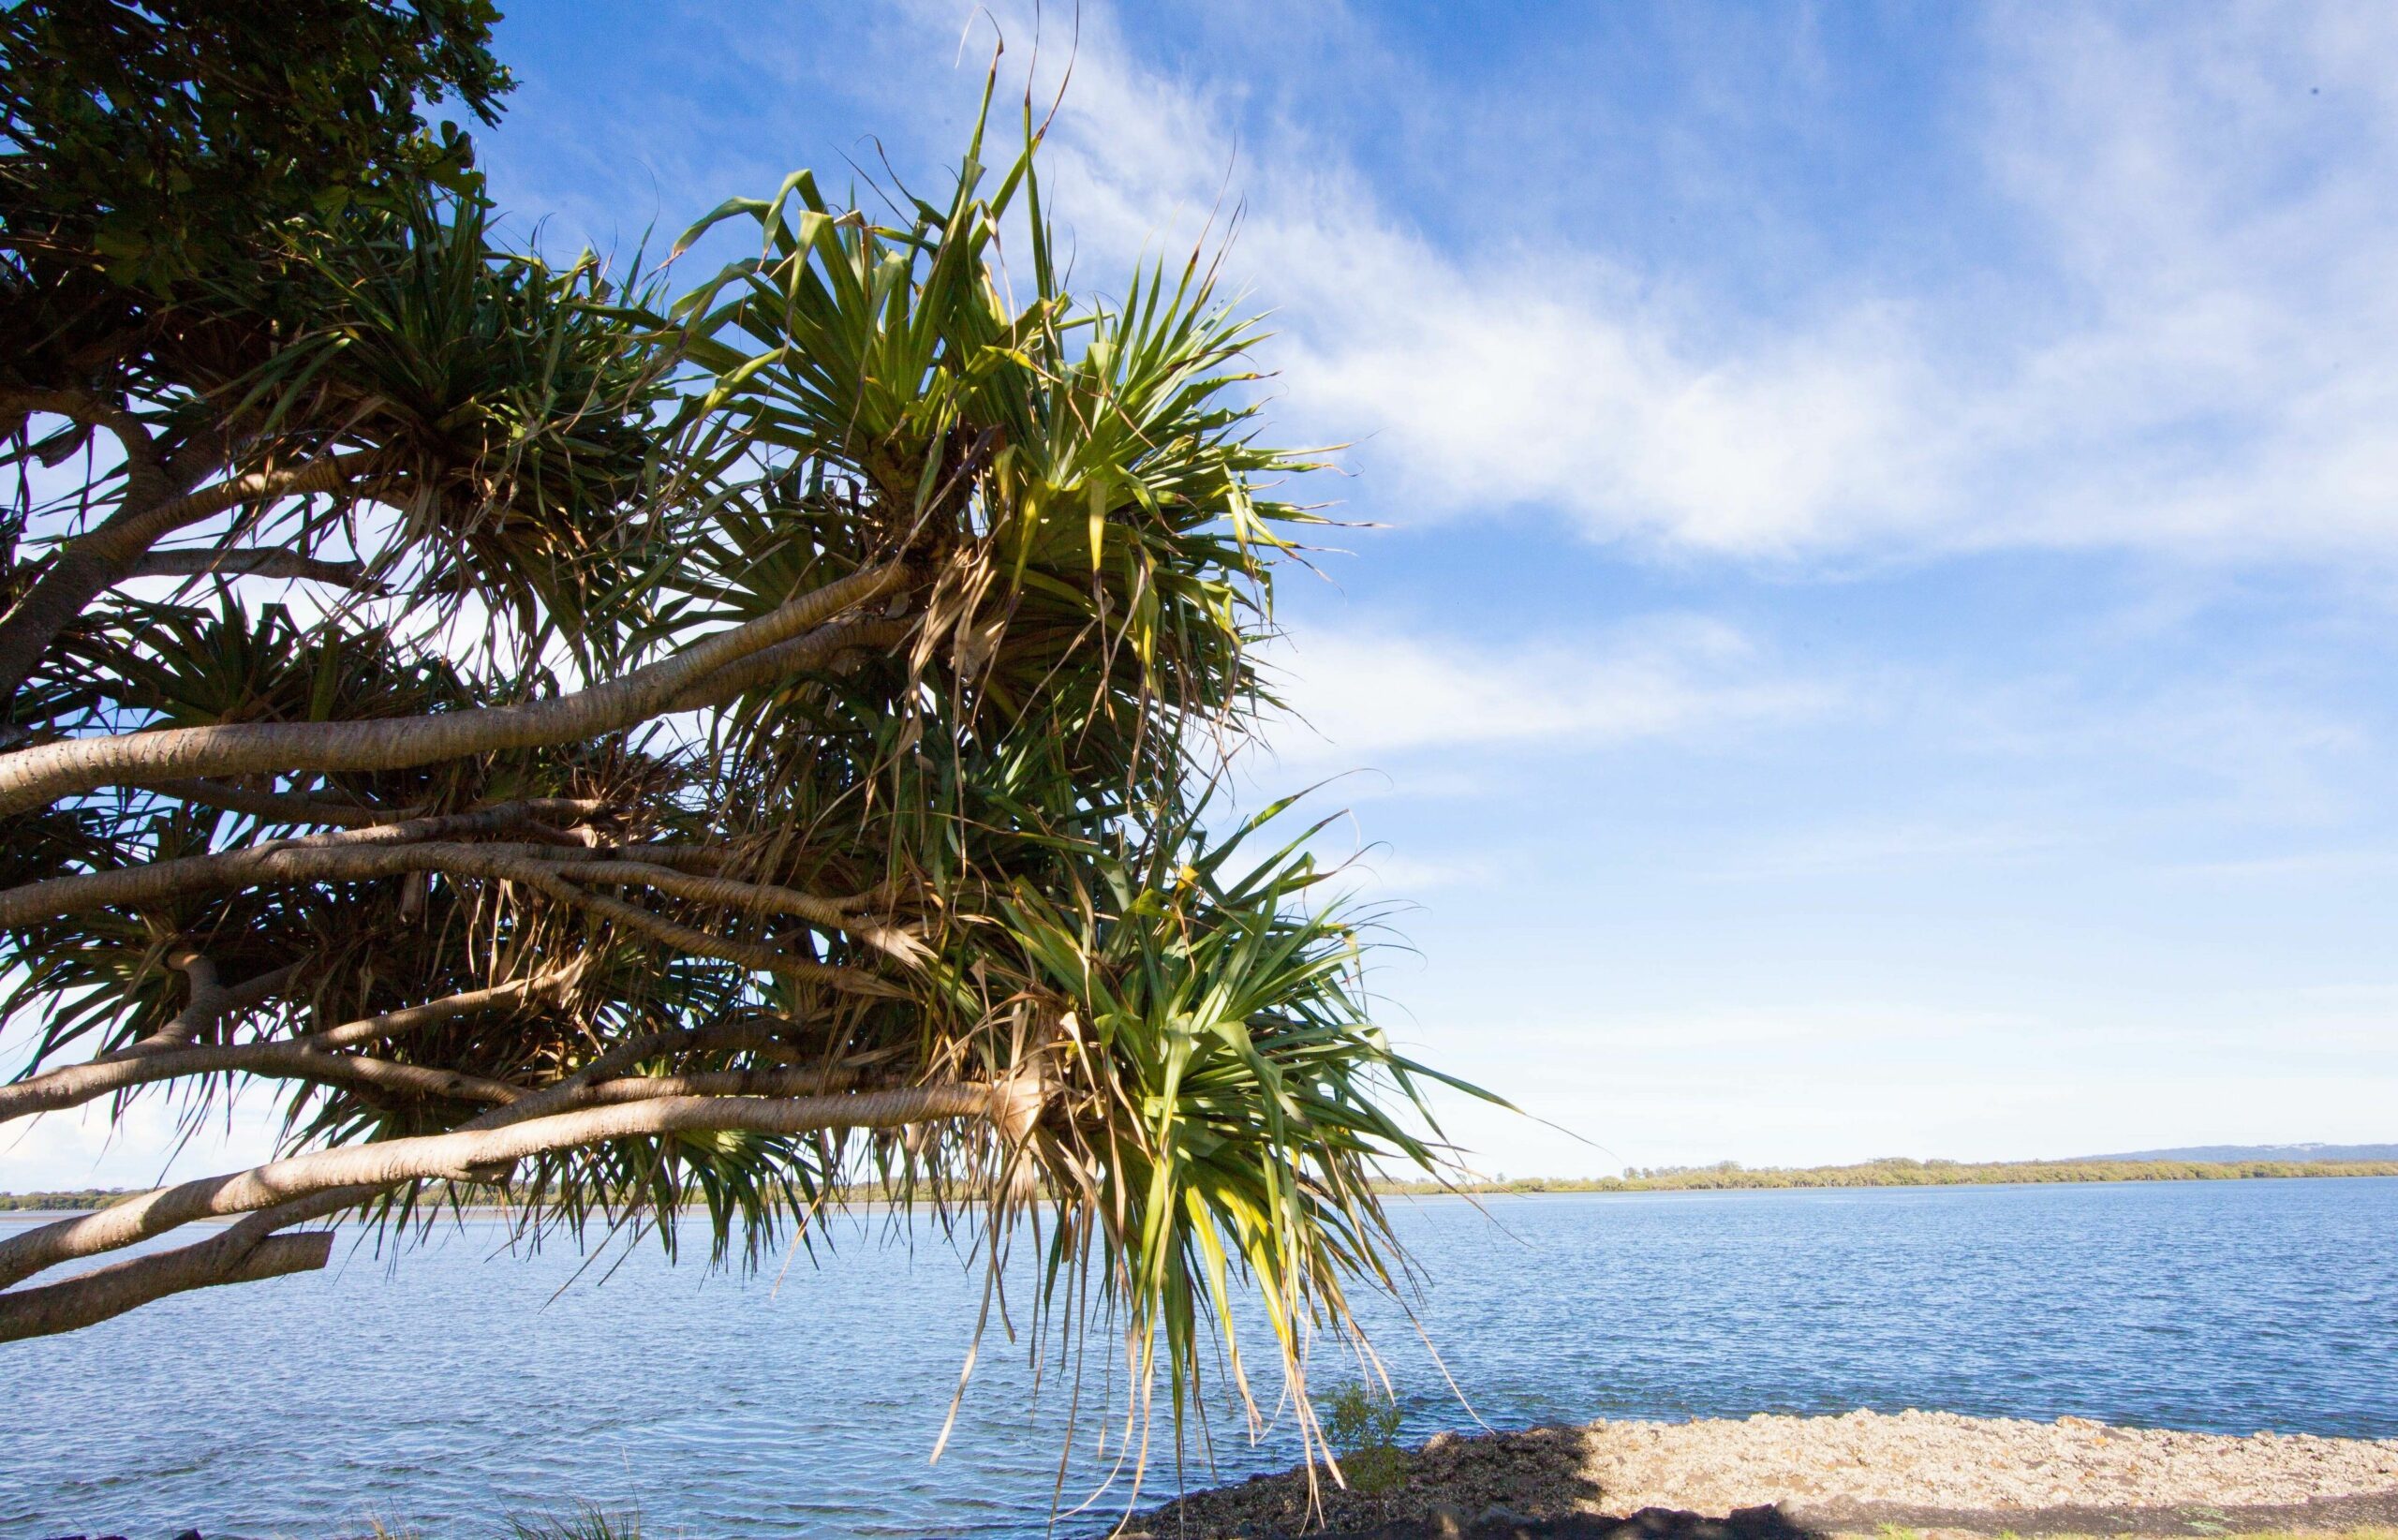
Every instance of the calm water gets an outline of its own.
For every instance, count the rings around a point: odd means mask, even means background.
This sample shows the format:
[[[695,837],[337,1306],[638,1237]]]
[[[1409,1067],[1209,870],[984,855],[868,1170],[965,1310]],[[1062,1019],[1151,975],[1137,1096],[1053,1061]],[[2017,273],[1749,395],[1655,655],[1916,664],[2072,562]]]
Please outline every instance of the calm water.
[[[0,1346],[0,1537],[118,1533],[155,1540],[193,1524],[211,1536],[360,1534],[376,1518],[431,1536],[492,1536],[502,1517],[579,1498],[642,1509],[650,1535],[1039,1535],[1057,1479],[1063,1404],[993,1332],[947,1455],[926,1465],[971,1328],[980,1284],[937,1238],[895,1249],[846,1229],[837,1258],[750,1281],[666,1266],[645,1249],[596,1287],[603,1264],[549,1302],[575,1267],[564,1253],[493,1258],[498,1232],[478,1225],[388,1265],[362,1251],[325,1275],[185,1296],[61,1340]],[[1458,1384],[1493,1426],[1605,1416],[1683,1417],[1917,1407],[2226,1430],[2398,1436],[2398,1178],[2024,1188],[1561,1197],[1414,1204],[1400,1223],[1430,1278],[1420,1314]],[[1374,1317],[1416,1438],[1468,1421],[1405,1325],[1384,1309]],[[1218,1477],[1290,1463],[1294,1443],[1280,1431],[1259,1447],[1219,1436]],[[1070,1503],[1103,1471],[1085,1446],[1069,1474]],[[1174,1485],[1169,1455],[1150,1496]]]

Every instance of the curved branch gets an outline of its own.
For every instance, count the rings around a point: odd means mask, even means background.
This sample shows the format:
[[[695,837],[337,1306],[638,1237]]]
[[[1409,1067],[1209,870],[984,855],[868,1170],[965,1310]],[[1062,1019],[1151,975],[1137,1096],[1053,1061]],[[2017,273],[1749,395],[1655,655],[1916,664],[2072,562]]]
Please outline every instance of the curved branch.
[[[516,1006],[556,983],[546,975],[452,996],[291,1039],[215,1046],[178,1047],[155,1037],[115,1055],[50,1071],[0,1088],[0,1122],[81,1104],[111,1093],[163,1080],[217,1073],[241,1073],[377,1084],[467,1100],[513,1101],[525,1094],[522,1088],[472,1076],[347,1055],[337,1051],[421,1030],[465,1016]],[[408,1072],[387,1077],[385,1070]]]
[[[189,1044],[234,1013],[261,1004],[284,987],[297,972],[300,965],[294,962],[255,976],[236,985],[225,986],[219,981],[215,964],[202,954],[187,951],[169,957],[170,965],[186,973],[191,996],[184,1011],[159,1029],[127,1048],[127,1053],[147,1053]]]
[[[53,878],[0,892],[0,927],[112,906],[139,907],[185,894],[224,889],[377,878],[418,870],[456,870],[468,875],[486,875],[470,857],[550,859],[559,853],[549,845],[497,843],[468,845],[425,837],[439,834],[499,832],[527,818],[526,804],[512,808],[403,822],[276,841],[215,853]],[[409,851],[423,859],[412,864],[405,857]]]
[[[454,995],[343,1024],[293,1040],[306,1046],[327,1051],[361,1045],[419,1031],[471,1014],[517,1007],[537,997],[559,989],[570,975],[570,969],[549,969],[531,977]]]
[[[67,740],[0,755],[0,815],[106,785],[283,771],[396,769],[479,754],[585,740],[621,730],[672,709],[676,699],[706,676],[895,589],[908,579],[904,563],[895,560],[860,571],[791,601],[763,617],[711,635],[672,657],[591,689],[535,703],[417,717],[360,721],[218,725]]]
[[[368,1086],[451,1100],[511,1103],[526,1094],[524,1088],[463,1072],[409,1064],[361,1055],[326,1052],[297,1042],[268,1042],[222,1046],[152,1051],[134,1058],[72,1066],[0,1089],[0,1121],[62,1109],[142,1084],[215,1074],[243,1074],[266,1078]]]
[[[800,1098],[854,1091],[868,1084],[872,1072],[853,1067],[828,1066],[818,1068],[785,1068],[688,1072],[603,1080],[575,1088],[568,1106],[610,1105],[680,1096]]]
[[[659,1029],[612,1046],[571,1074],[506,1107],[493,1109],[460,1126],[466,1130],[500,1126],[583,1105],[583,1093],[591,1086],[603,1082],[646,1059],[672,1050],[728,1049],[762,1052],[789,1049],[777,1033],[753,1023],[718,1023],[703,1027]],[[851,1088],[830,1084],[814,1088],[809,1092]]]
[[[243,1072],[267,1078],[298,1079],[326,1084],[348,1084],[401,1091],[413,1096],[510,1104],[525,1097],[525,1088],[461,1071],[402,1063],[363,1055],[327,1053],[284,1044],[268,1044]]]
[[[272,548],[233,547],[149,551],[132,562],[118,581],[155,577],[226,577],[245,576],[318,582],[376,594],[388,591],[383,585],[367,578],[364,563],[320,560],[295,551]]]
[[[449,839],[459,836],[512,832],[556,818],[580,823],[613,806],[605,800],[555,797],[512,800],[461,813],[407,818],[330,833],[289,837],[248,848],[248,853],[291,849],[352,848]],[[577,850],[588,849],[579,841],[567,841]]]
[[[891,995],[895,989],[870,973],[711,935],[620,900],[585,891],[562,874],[562,866],[592,864],[560,860],[555,846],[427,842],[387,846],[363,842],[407,826],[392,825],[143,866],[52,879],[0,893],[0,926],[13,926],[105,907],[154,905],[174,896],[209,890],[374,880],[421,871],[522,882],[568,904],[616,920],[669,944],[752,969],[864,994]],[[677,881],[718,882],[724,880],[689,878],[659,866],[655,872]]]
[[[174,1294],[322,1267],[329,1256],[333,1231],[289,1237],[272,1235],[275,1230],[336,1212],[384,1189],[357,1184],[251,1213],[211,1240],[107,1266],[53,1284],[0,1293],[0,1341],[60,1333],[88,1325]],[[854,1088],[862,1074],[854,1070],[820,1069],[712,1072],[610,1081],[573,1088],[572,1105],[612,1104],[674,1096],[818,1096]]]
[[[767,946],[729,940],[666,918],[642,907],[589,892],[567,881],[550,876],[546,864],[525,862],[525,872],[515,879],[528,882],[559,900],[607,917],[676,949],[801,982],[822,984],[851,993],[890,998],[905,998],[904,991],[871,973],[857,969],[818,962]]]
[[[685,711],[726,704],[747,690],[827,665],[842,652],[860,648],[895,646],[913,633],[917,622],[910,618],[857,618],[826,625],[717,671],[693,684],[671,703],[669,710]]]
[[[386,458],[380,450],[360,450],[333,454],[296,466],[246,472],[142,509],[123,511],[69,546],[89,540],[92,550],[115,566],[136,559],[168,533],[247,504],[336,491],[354,478],[376,469]]]
[[[671,896],[753,914],[788,913],[822,928],[841,930],[911,966],[922,966],[931,953],[917,937],[897,928],[861,921],[840,901],[780,886],[688,873],[639,861],[613,860],[568,861],[555,863],[560,874],[582,883],[643,885]]]
[[[301,793],[264,792],[206,780],[194,779],[162,783],[143,789],[182,801],[242,813],[289,824],[311,824],[342,827],[363,827],[402,822],[420,815],[422,807],[378,807]]]
[[[685,1132],[743,1132],[779,1136],[849,1128],[882,1128],[969,1117],[985,1117],[1013,1129],[1025,1093],[1014,1085],[950,1084],[857,1094],[780,1099],[669,1097],[560,1114],[493,1128],[392,1140],[296,1155],[235,1175],[209,1177],[142,1195],[97,1212],[43,1225],[0,1241],[0,1287],[61,1263],[122,1248],[199,1220],[255,1211],[346,1187],[386,1187],[422,1177],[476,1180],[475,1172],[555,1149]]]
[[[117,438],[126,458],[129,494],[155,496],[155,489],[165,487],[166,468],[158,459],[156,440],[149,428],[133,410],[81,390],[13,388],[0,392],[0,407],[13,415],[34,412],[56,413],[87,427],[103,427]]]
[[[332,1229],[293,1236],[273,1235],[229,1246],[232,1232],[192,1246],[116,1263],[56,1283],[0,1293],[0,1342],[55,1334],[88,1326],[173,1294],[208,1287],[259,1281],[326,1267],[336,1234]]]
[[[332,1214],[374,1195],[374,1188],[339,1189],[248,1215],[205,1241],[109,1265],[52,1284],[0,1294],[0,1341],[75,1330],[173,1294],[321,1267],[329,1257],[334,1231],[285,1238],[274,1232]]]
[[[190,1043],[229,1011],[230,1001],[213,959],[194,950],[169,954],[167,965],[185,973],[188,993],[186,1004],[167,1025],[134,1046],[144,1047],[154,1044],[162,1047]]]
[[[359,451],[327,456],[297,466],[249,472],[185,495],[130,501],[96,527],[67,541],[0,621],[0,703],[11,698],[33,671],[49,644],[101,592],[119,580],[155,543],[176,529],[249,502],[332,491],[380,463],[380,451]]]

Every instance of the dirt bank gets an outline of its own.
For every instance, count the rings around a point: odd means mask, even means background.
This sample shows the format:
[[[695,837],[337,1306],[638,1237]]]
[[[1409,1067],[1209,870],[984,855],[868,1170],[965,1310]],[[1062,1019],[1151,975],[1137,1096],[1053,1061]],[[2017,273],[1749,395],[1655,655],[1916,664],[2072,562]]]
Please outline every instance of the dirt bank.
[[[1325,1491],[1325,1517],[1335,1530],[1359,1531],[1495,1511],[1539,1520],[1665,1508],[1722,1516],[1770,1503],[1802,1528],[1869,1531],[1882,1523],[1995,1533],[2222,1533],[2234,1529],[2345,1528],[2398,1521],[2398,1443],[2262,1433],[2241,1437],[2118,1428],[2070,1417],[2048,1423],[1908,1411],[1812,1418],[1771,1415],[1684,1423],[1613,1422],[1467,1438],[1443,1434],[1405,1457],[1399,1479],[1381,1493]],[[1149,1516],[1138,1533],[1168,1537],[1267,1536],[1298,1533],[1306,1515],[1305,1480],[1295,1472],[1197,1494]]]

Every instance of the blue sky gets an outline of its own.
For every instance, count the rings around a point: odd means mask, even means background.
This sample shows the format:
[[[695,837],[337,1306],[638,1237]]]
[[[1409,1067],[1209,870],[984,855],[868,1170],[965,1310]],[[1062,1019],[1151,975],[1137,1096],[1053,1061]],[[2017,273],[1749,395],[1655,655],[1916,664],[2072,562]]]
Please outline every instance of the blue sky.
[[[1090,5],[1058,6],[517,3],[498,39],[524,83],[483,151],[497,198],[553,249],[630,247],[807,164],[842,186],[853,163],[932,185],[958,149],[995,37],[1014,80],[1074,69],[1044,160],[1082,284],[1107,291],[1144,252],[1177,252],[1239,208],[1229,268],[1279,333],[1263,354],[1283,437],[1354,445],[1316,494],[1379,526],[1281,594],[1279,666],[1314,731],[1285,730],[1253,776],[1277,787],[1357,770],[1327,790],[1367,896],[1409,902],[1378,984],[1401,1038],[1600,1148],[1528,1120],[1461,1107],[1453,1127],[1487,1171],[1568,1173],[1683,1162],[2042,1156],[2189,1142],[2398,1139],[2398,13],[2384,6]],[[6,1160],[22,1177],[150,1177],[157,1148],[137,1133],[94,1163],[96,1132],[55,1122]]]

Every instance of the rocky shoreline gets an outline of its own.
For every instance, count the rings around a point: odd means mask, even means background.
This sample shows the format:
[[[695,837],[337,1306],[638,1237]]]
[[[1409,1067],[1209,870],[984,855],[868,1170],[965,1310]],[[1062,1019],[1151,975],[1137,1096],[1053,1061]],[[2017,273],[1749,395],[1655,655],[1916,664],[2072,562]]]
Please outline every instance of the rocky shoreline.
[[[1621,1421],[1465,1437],[1445,1433],[1403,1455],[1381,1491],[1321,1489],[1325,1531],[1386,1536],[1573,1535],[1730,1540],[1755,1535],[1873,1531],[1884,1525],[1970,1534],[2222,1534],[2245,1530],[2321,1530],[2398,1525],[2398,1442],[2260,1433],[2244,1437],[2114,1427],[2069,1416],[2049,1423],[1911,1411],[1666,1423]],[[1188,1540],[1255,1540],[1306,1533],[1309,1519],[1305,1473],[1295,1471],[1191,1495],[1140,1518],[1127,1533]]]

